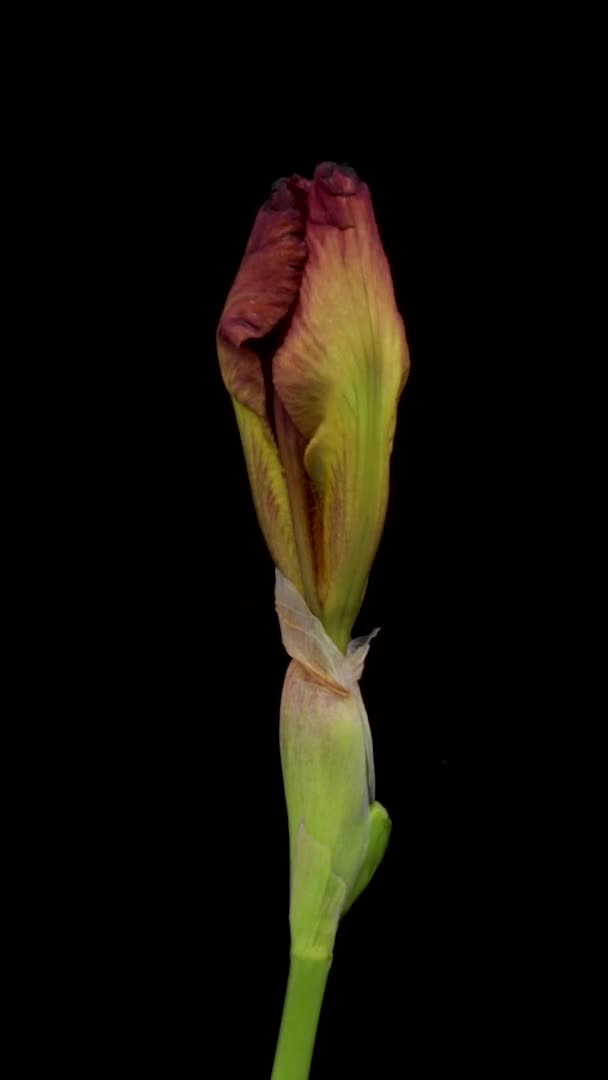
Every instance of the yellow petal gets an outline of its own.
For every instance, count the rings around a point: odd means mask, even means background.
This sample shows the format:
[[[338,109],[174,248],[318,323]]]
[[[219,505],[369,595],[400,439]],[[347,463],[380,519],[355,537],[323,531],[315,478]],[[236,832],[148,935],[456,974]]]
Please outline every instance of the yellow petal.
[[[363,599],[369,573],[382,531],[388,498],[390,457],[395,429],[397,403],[409,369],[409,356],[403,323],[396,306],[389,266],[380,240],[367,187],[347,171],[321,165],[310,188],[306,232],[308,254],[298,300],[286,338],[273,358],[274,387],[291,419],[308,443],[304,462],[314,490],[317,510],[313,531],[315,545],[317,588],[325,628],[343,651]]]
[[[272,558],[276,566],[301,589],[301,578],[294,538],[286,483],[274,439],[266,421],[233,397],[233,404],[241,438],[251,490],[259,523]]]

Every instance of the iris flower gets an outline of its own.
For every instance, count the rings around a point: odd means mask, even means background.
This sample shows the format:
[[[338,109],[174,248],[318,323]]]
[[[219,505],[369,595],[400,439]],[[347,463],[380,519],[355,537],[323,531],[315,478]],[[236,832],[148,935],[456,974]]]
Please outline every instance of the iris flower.
[[[308,1075],[318,1019],[339,921],[368,882],[384,854],[390,831],[390,817],[376,800],[371,731],[358,684],[373,633],[350,642],[384,524],[389,490],[389,473],[398,401],[410,367],[404,324],[397,310],[389,265],[380,240],[369,191],[349,166],[319,164],[311,181],[295,176],[278,180],[258,214],[217,329],[217,350],[224,383],[232,398],[258,519],[276,568],[275,600],[283,644],[291,659],[283,688],[280,723],[281,759],[289,823],[291,966],[273,1073],[274,1080],[304,1080]]]

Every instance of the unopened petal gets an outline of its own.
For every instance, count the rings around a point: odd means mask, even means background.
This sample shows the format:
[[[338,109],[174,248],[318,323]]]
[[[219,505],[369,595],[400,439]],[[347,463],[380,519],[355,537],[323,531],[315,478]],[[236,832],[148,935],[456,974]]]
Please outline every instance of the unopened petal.
[[[409,369],[409,356],[403,323],[396,306],[390,271],[378,233],[369,192],[352,172],[325,165],[318,168],[309,192],[306,237],[308,255],[297,304],[285,340],[274,356],[273,375],[277,395],[308,444],[304,463],[316,496],[319,514],[315,524],[317,585],[324,626],[343,651],[364,596],[369,571],[381,536],[388,497],[390,456],[395,429],[397,403]]]
[[[305,234],[306,198],[305,182],[294,179],[277,181],[270,198],[257,214],[242,262],[227,298],[217,331],[217,345],[221,371],[226,386],[233,397],[262,417],[267,416],[264,356],[267,340],[279,330],[298,294],[307,257]]]
[[[292,525],[286,482],[272,434],[266,420],[244,406],[238,400],[232,399],[242,443],[253,500],[260,526],[273,561],[301,589],[301,578]]]
[[[305,236],[306,184],[294,179],[277,183],[270,198],[257,215],[241,265],[227,299],[217,330],[217,350],[223,380],[232,397],[243,446],[252,493],[260,525],[275,564],[300,586],[302,579],[297,557],[292,516],[285,474],[275,436],[272,403],[274,395],[271,372],[272,357],[277,337],[281,335],[298,292],[307,255]]]

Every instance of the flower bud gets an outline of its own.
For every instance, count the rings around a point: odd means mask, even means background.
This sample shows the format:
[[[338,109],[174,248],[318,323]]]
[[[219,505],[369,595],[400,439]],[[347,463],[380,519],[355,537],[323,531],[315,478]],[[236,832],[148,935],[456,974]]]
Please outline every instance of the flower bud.
[[[369,190],[349,167],[326,163],[317,167],[312,181],[295,176],[278,181],[256,218],[244,256],[218,325],[217,348],[223,379],[233,401],[258,518],[276,567],[296,586],[311,612],[319,617],[332,640],[344,651],[361,605],[385,520],[389,483],[389,469],[398,401],[409,371],[409,354],[403,322],[396,306],[390,270],[378,232]]]

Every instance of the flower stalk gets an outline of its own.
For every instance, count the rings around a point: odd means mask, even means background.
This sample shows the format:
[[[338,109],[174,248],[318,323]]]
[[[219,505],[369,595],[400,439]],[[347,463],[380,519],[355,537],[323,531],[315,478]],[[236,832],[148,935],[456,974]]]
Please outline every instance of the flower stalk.
[[[292,953],[282,1017],[271,1080],[307,1080],[312,1059],[321,1007],[332,960],[325,956],[300,956]]]

